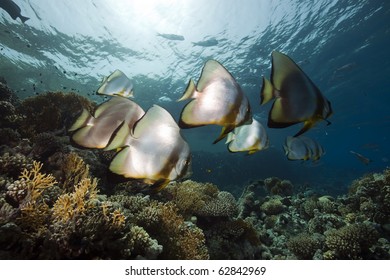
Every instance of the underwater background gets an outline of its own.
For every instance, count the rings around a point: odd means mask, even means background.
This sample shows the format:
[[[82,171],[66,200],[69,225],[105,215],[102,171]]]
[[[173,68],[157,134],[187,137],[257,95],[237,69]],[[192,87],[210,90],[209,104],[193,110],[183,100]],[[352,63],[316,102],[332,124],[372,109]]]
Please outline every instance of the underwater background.
[[[389,141],[390,116],[389,112],[390,42],[390,2],[385,0],[357,1],[297,1],[220,0],[154,1],[96,0],[86,1],[14,0],[27,20],[13,19],[4,9],[0,9],[1,155],[0,258],[272,258],[335,259],[356,258],[389,259],[390,204]],[[270,139],[270,148],[251,155],[229,152],[223,142],[212,144],[221,127],[211,126],[181,130],[192,151],[192,175],[189,181],[174,183],[158,194],[139,194],[130,187],[114,181],[106,174],[109,156],[102,152],[79,149],[71,145],[67,131],[83,107],[91,109],[108,98],[95,94],[103,78],[119,68],[134,82],[134,99],[144,110],[156,103],[166,109],[178,120],[185,102],[177,102],[185,90],[189,79],[198,79],[203,65],[208,59],[215,59],[225,66],[241,86],[249,100],[254,118],[266,125],[270,105],[260,105],[261,76],[270,77],[272,50],[286,53],[301,67],[332,104],[331,126],[321,122],[304,134],[320,142],[326,153],[318,162],[288,161],[282,146],[286,137],[295,133],[300,124],[282,129],[266,128]],[[355,236],[349,247],[340,249],[341,238]],[[350,152],[356,152],[371,160],[367,165]],[[238,241],[226,253],[227,240]],[[167,218],[176,218],[175,223]]]

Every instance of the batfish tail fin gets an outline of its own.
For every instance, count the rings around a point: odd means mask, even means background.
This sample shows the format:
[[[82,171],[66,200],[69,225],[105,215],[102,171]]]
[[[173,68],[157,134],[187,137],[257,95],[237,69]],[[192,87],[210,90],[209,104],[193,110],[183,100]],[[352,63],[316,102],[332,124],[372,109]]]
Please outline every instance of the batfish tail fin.
[[[27,22],[27,20],[31,18],[23,16],[20,15],[19,17],[24,24],[26,20]]]
[[[194,98],[196,93],[196,87],[194,82],[191,78],[184,93],[183,92],[183,96],[179,99],[176,101],[182,101],[187,99]]]

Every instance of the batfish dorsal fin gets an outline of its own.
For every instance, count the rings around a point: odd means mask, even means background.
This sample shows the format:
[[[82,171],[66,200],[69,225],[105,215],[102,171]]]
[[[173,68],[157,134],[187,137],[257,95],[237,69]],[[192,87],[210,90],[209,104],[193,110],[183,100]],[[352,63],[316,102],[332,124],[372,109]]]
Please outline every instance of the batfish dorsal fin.
[[[190,80],[185,91],[180,99],[176,100],[178,101],[187,100],[185,99],[195,98],[196,96],[196,87],[194,82],[191,78]]]
[[[260,106],[261,105],[265,104],[274,98],[274,90],[273,86],[269,80],[264,77],[263,78],[263,83],[260,96],[261,98]]]
[[[222,79],[220,78],[227,79],[234,81],[234,79],[230,73],[218,62],[215,60],[208,60],[205,64],[205,66],[203,67],[201,75],[197,85],[197,89],[201,92],[211,83],[213,82],[215,78]]]

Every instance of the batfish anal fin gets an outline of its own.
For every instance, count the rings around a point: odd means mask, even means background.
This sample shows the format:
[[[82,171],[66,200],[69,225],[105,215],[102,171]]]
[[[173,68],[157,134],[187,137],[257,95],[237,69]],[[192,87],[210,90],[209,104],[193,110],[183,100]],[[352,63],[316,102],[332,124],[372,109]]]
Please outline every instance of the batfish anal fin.
[[[313,127],[316,122],[317,121],[311,120],[307,120],[309,121],[305,121],[304,124],[303,128],[297,133],[293,136],[296,137],[297,137],[301,135]]]
[[[232,130],[236,127],[231,125],[232,126],[225,126],[223,127],[219,136],[213,143],[214,144],[218,143],[220,141],[227,136],[229,132],[234,131]]]
[[[161,179],[159,180],[158,180],[150,186],[151,191],[155,192],[159,192],[160,191],[168,185],[171,181],[172,180],[166,179]]]

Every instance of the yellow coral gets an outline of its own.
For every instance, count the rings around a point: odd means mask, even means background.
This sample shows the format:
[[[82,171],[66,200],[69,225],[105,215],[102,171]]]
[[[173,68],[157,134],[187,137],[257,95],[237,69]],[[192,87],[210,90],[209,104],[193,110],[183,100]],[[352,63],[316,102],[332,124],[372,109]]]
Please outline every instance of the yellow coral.
[[[27,189],[27,193],[24,199],[20,203],[19,207],[21,214],[19,221],[23,227],[38,231],[43,227],[46,221],[49,214],[49,208],[46,204],[41,197],[42,192],[46,189],[53,186],[57,183],[53,175],[49,174],[44,174],[40,172],[43,165],[42,163],[33,160],[33,165],[31,170],[27,169],[23,170],[19,178],[26,182]]]
[[[167,244],[170,249],[170,253],[169,258],[182,259],[208,259],[209,257],[208,251],[205,245],[205,238],[202,230],[196,227],[190,228],[185,226],[183,217],[177,213],[176,207],[171,203],[167,203],[163,204],[159,204],[161,212],[160,221],[161,230],[169,237]]]
[[[66,156],[64,161],[62,165],[63,177],[63,189],[66,191],[71,192],[74,190],[74,186],[78,184],[82,180],[89,177],[89,167],[79,155],[73,152],[72,152]]]
[[[49,174],[42,174],[40,171],[43,165],[42,163],[33,160],[33,166],[31,170],[27,169],[23,170],[19,178],[27,181],[28,183],[27,195],[25,200],[30,201],[34,201],[40,197],[43,191],[48,188],[53,186],[57,183],[53,175]]]
[[[118,209],[117,209],[112,213],[111,214],[111,221],[113,226],[117,228],[121,228],[124,227],[126,219],[123,213]]]
[[[126,218],[124,214],[118,209],[117,209],[112,212],[110,211],[111,205],[112,207],[111,203],[107,202],[103,202],[101,205],[101,207],[102,213],[106,221],[111,223],[112,226],[119,229],[124,227],[125,226]]]
[[[83,178],[76,186],[74,192],[61,195],[57,200],[54,205],[52,209],[53,216],[53,220],[65,223],[70,220],[74,217],[85,212],[89,208],[94,207],[92,202],[97,196],[98,191],[97,188],[97,179]]]

